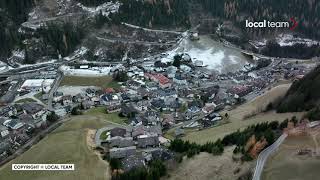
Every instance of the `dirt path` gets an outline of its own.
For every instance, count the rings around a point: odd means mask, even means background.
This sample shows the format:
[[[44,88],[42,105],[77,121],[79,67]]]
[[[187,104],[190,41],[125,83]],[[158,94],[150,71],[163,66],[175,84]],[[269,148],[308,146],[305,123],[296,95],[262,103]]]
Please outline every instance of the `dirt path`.
[[[101,162],[107,166],[106,171],[106,179],[109,180],[111,179],[110,168],[109,163],[108,163],[104,160],[103,160],[101,155],[99,151],[95,150],[96,145],[95,144],[94,137],[95,139],[96,130],[92,129],[88,129],[87,131],[87,135],[86,140],[89,151],[90,150],[95,154],[96,154]]]

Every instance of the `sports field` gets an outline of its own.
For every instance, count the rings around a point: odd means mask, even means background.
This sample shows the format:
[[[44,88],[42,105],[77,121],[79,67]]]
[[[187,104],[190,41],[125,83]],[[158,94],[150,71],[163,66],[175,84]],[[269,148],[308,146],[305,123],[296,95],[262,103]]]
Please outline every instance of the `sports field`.
[[[92,77],[73,76],[72,76],[65,76],[60,84],[60,86],[94,86],[102,88],[119,88],[120,86],[117,82],[113,81],[112,77],[110,76]]]

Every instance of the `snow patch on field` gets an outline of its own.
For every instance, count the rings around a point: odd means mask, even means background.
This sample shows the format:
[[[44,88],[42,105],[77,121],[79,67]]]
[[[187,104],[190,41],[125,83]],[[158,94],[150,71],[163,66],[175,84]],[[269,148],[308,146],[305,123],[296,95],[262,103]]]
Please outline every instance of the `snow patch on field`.
[[[221,71],[221,64],[224,58],[225,58],[225,53],[221,50],[216,51],[214,47],[201,47],[191,46],[190,48],[190,44],[191,40],[186,39],[181,42],[179,46],[171,51],[169,51],[165,54],[166,56],[162,58],[162,62],[168,62],[173,61],[173,57],[177,54],[184,53],[188,54],[191,58],[193,62],[197,60],[203,61],[203,64],[207,66],[210,69],[214,69],[220,71]]]
[[[114,2],[116,3],[110,1],[102,4],[96,7],[87,7],[78,2],[77,6],[78,6],[83,9],[83,10],[88,12],[94,15],[101,13],[99,12],[101,11],[104,16],[108,16],[110,13],[114,13],[118,12],[119,6],[120,8],[121,3],[117,2]]]
[[[60,69],[65,75],[80,76],[92,76],[90,77],[98,76],[102,76],[109,75],[110,73],[111,67],[94,67],[86,69],[76,69],[69,66],[61,66]]]
[[[294,35],[288,34],[280,34],[276,39],[279,45],[282,46],[292,46],[296,44],[304,44],[308,46],[310,46],[315,45],[319,43],[319,41],[317,41],[310,39],[303,38],[297,37],[292,36]]]
[[[291,34],[279,34],[275,39],[277,43],[281,46],[292,46],[296,44],[304,44],[310,47],[310,46],[319,44],[320,42],[318,41],[306,38],[295,37]],[[267,40],[265,39],[261,39],[263,40],[255,41],[249,41],[251,45],[252,45],[257,48],[265,47],[267,43]]]
[[[59,87],[57,91],[60,92],[61,92],[65,95],[71,95],[73,96],[77,94],[86,94],[86,89],[91,88],[89,89],[94,89],[99,90],[99,88],[94,86],[62,86],[60,87]]]
[[[89,51],[88,48],[82,46],[82,47],[74,51],[70,56],[66,57],[63,58],[68,61],[71,60],[82,57],[84,55]]]
[[[12,56],[15,57],[23,59],[25,58],[25,51],[23,50],[16,50],[12,51]]]

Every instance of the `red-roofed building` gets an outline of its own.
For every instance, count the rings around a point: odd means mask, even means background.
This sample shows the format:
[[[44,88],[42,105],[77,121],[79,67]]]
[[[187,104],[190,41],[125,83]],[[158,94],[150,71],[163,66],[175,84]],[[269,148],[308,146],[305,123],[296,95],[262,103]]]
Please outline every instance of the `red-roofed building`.
[[[151,80],[155,82],[158,82],[160,87],[163,88],[167,88],[171,87],[172,84],[170,80],[165,76],[161,74],[151,74],[145,73],[145,77],[150,79]]]
[[[229,88],[227,92],[229,93],[236,94],[241,97],[242,97],[248,94],[253,90],[252,86],[239,85],[239,86],[232,87],[230,90]]]
[[[105,91],[105,93],[112,94],[110,93],[115,93],[115,90],[112,88],[106,88]]]

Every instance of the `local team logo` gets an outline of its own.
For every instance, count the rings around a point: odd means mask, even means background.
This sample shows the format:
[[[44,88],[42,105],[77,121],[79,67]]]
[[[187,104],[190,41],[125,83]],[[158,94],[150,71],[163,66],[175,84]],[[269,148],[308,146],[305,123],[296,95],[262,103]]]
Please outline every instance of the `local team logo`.
[[[293,31],[298,25],[298,23],[293,17],[288,21],[271,21],[267,20],[259,21],[252,21],[246,20],[246,24],[245,22],[247,28],[288,28]]]

